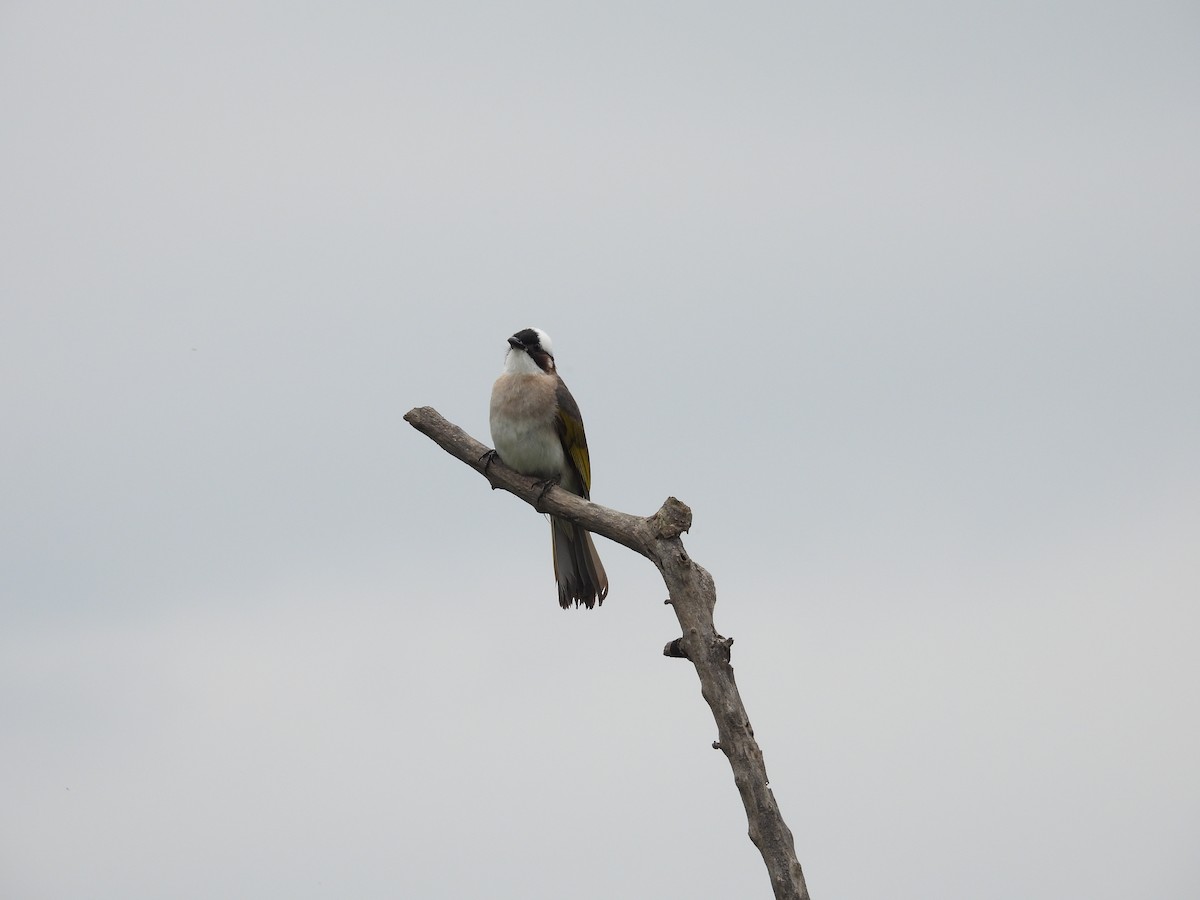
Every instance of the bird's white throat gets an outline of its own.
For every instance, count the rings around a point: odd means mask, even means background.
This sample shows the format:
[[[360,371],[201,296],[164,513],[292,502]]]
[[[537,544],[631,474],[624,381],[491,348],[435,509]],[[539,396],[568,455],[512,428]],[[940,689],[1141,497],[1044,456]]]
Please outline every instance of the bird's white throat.
[[[505,374],[543,374],[542,370],[534,359],[525,351],[510,347],[506,355],[504,369]]]

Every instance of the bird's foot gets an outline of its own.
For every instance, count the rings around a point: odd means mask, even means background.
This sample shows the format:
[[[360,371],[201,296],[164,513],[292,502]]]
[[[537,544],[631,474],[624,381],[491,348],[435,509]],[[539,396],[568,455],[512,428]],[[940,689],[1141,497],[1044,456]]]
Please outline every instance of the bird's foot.
[[[479,457],[479,462],[483,463],[483,473],[488,480],[493,491],[498,487],[491,479],[489,473],[490,466],[495,460],[499,458],[498,452],[494,449],[490,449]]]
[[[559,484],[562,476],[556,475],[553,477],[537,481],[533,484],[540,487],[540,492],[535,507],[541,513],[541,506],[546,494],[550,488]]]

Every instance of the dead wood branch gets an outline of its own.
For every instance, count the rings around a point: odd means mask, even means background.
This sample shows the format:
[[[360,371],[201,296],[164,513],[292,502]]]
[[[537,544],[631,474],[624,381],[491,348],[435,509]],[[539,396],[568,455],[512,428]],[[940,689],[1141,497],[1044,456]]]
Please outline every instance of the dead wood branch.
[[[498,486],[524,500],[540,512],[561,516],[645,556],[658,568],[664,580],[683,635],[667,644],[664,655],[689,659],[695,667],[704,697],[715,719],[719,739],[712,745],[727,756],[747,814],[750,837],[763,856],[777,900],[805,900],[809,897],[790,831],[784,822],[768,782],[764,761],[739,693],[730,661],[731,639],[718,634],[712,621],[716,598],[714,582],[708,572],[689,557],[680,536],[691,528],[691,510],[672,496],[652,516],[640,517],[599,506],[560,488],[545,489],[540,482],[509,469],[483,445],[428,406],[411,410],[404,419],[452,455],[484,475],[495,490]]]

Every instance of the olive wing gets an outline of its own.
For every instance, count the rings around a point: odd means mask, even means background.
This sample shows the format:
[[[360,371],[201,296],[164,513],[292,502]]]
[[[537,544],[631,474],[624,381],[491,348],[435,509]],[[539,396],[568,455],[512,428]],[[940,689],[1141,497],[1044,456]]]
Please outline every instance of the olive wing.
[[[590,499],[590,461],[584,427],[578,405],[560,377],[556,387],[557,410],[557,429],[567,459],[575,471],[582,489],[581,495],[586,499]]]

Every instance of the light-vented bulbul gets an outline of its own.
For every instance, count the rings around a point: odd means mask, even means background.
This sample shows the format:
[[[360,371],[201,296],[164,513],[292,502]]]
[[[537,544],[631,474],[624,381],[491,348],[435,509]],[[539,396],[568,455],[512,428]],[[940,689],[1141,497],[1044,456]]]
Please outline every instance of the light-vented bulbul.
[[[538,328],[526,328],[510,337],[503,371],[493,386],[490,408],[490,427],[495,449],[502,460],[517,472],[553,483],[584,498],[590,499],[590,462],[584,428],[578,405],[557,372],[550,337]],[[560,606],[564,609],[582,604],[589,609],[605,600],[609,583],[589,532],[569,521],[551,516],[552,550]]]

